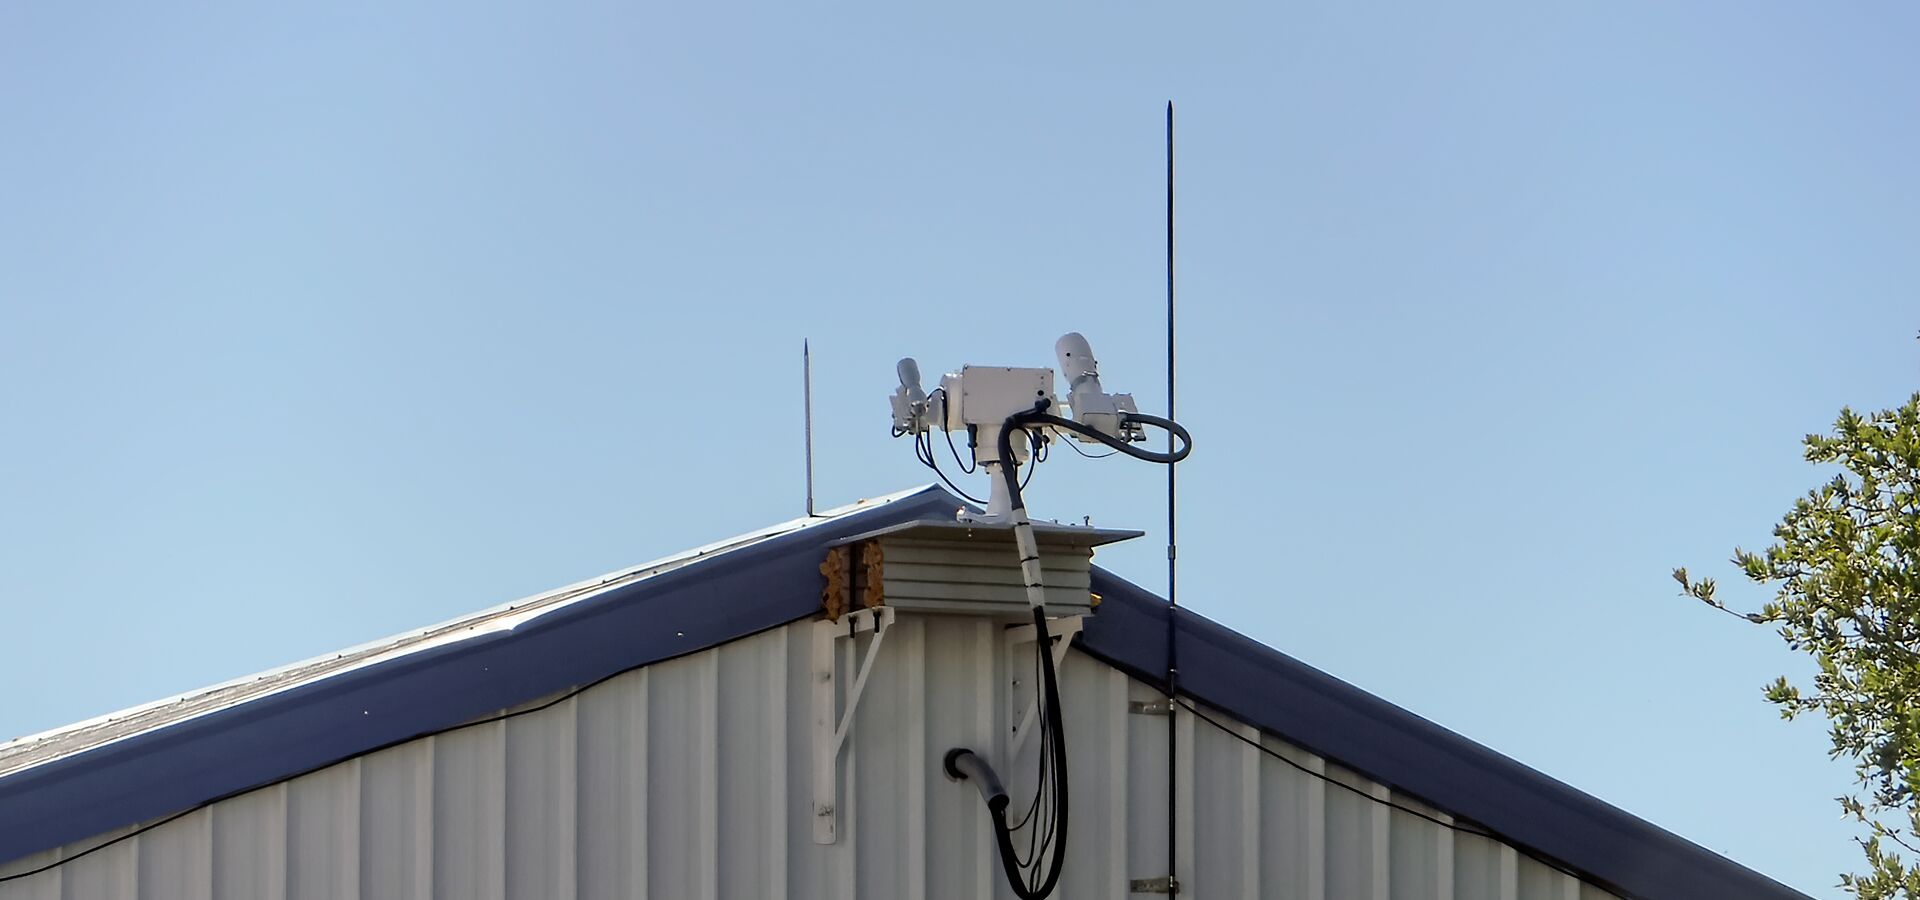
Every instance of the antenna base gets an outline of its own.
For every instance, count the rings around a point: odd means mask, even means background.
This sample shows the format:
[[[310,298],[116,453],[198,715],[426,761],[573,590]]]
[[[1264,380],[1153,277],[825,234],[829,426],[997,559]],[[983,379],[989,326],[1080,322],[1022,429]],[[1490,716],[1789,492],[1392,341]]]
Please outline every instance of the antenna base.
[[[1001,463],[994,461],[983,461],[980,465],[990,481],[989,501],[983,514],[962,508],[956,516],[959,521],[984,524],[1003,523],[1011,521],[1011,497],[1003,476]]]

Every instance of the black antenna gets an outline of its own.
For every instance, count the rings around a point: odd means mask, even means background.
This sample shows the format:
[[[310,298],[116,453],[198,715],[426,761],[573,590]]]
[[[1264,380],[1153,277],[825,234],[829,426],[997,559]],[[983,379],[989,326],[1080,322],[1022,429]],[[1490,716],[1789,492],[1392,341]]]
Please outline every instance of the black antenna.
[[[1168,701],[1168,847],[1169,861],[1168,884],[1171,891],[1177,891],[1177,732],[1174,715],[1178,673],[1176,641],[1177,533],[1176,465],[1168,464],[1167,530],[1168,600],[1166,644],[1167,667],[1166,690]],[[1175,422],[1175,205],[1174,104],[1169,100],[1166,112],[1166,246],[1167,290],[1167,419]],[[1174,451],[1174,436],[1168,431],[1168,453]]]
[[[1167,311],[1167,418],[1176,422],[1175,411],[1175,224],[1174,107],[1171,101],[1167,107],[1166,138],[1167,187],[1166,217]],[[1168,481],[1168,600],[1170,607],[1176,604],[1176,537],[1177,533],[1175,464],[1167,467]],[[1168,453],[1174,451],[1174,438],[1171,430],[1168,434]],[[1177,670],[1170,654],[1169,659],[1170,671]]]

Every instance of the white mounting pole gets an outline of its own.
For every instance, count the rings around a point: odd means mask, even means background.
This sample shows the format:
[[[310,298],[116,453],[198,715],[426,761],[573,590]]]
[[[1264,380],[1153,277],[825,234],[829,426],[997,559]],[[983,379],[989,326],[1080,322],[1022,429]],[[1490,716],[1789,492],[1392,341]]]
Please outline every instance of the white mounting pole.
[[[981,471],[986,474],[989,481],[989,497],[985,511],[980,514],[973,514],[963,509],[957,516],[962,521],[989,523],[1004,523],[1012,520],[1012,497],[1002,473],[1003,463],[996,457],[983,459],[976,457]],[[981,448],[997,448],[1001,427],[979,427],[975,439]],[[1016,450],[1015,463],[1017,467],[1019,460]],[[1026,440],[1026,436],[1022,435],[1019,440]]]
[[[985,519],[993,521],[1006,521],[1011,514],[1011,497],[1001,473],[1003,465],[998,461],[983,463],[982,468],[990,481],[989,501],[985,513]]]

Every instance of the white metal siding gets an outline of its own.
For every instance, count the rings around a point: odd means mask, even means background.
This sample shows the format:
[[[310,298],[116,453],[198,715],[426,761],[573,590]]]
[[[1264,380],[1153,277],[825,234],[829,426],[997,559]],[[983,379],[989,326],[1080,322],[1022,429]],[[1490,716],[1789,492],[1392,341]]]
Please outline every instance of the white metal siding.
[[[984,811],[972,787],[947,781],[938,768],[947,748],[963,744],[986,752],[1019,797],[1031,790],[1032,740],[1012,765],[1005,761],[1008,672],[1031,673],[1031,644],[1010,652],[999,627],[976,618],[902,615],[886,636],[840,764],[840,841],[816,845],[811,820],[811,623],[801,623],[623,675],[539,712],[403,744],[214,805],[41,875],[0,885],[0,900],[252,900],[614,898],[685,900],[752,898],[909,900],[1006,897]],[[1183,713],[1173,719],[1180,745],[1180,877],[1183,897],[1309,900],[1599,900],[1609,896],[1485,838],[1451,831],[1298,771]],[[1131,714],[1128,701],[1159,699],[1156,690],[1076,652],[1063,670],[1074,806],[1063,898],[1124,898],[1131,879],[1163,876],[1166,863],[1166,716]],[[1301,765],[1400,805],[1440,814],[1231,719],[1215,716]],[[32,868],[100,843],[124,830],[1,866],[0,875]],[[839,639],[841,689],[852,680],[857,648]]]

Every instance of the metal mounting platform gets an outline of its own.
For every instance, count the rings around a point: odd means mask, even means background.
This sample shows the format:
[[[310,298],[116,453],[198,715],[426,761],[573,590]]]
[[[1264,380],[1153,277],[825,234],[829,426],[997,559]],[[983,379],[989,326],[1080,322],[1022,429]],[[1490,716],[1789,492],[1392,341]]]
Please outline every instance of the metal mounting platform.
[[[1014,623],[1029,621],[1031,608],[1010,523],[972,523],[949,520],[923,520],[904,523],[843,539],[833,546],[857,545],[861,564],[853,567],[852,597],[873,598],[870,604],[917,612],[983,615]],[[1090,593],[1091,561],[1095,547],[1140,536],[1142,532],[1035,522],[1034,534],[1040,555],[1047,610],[1057,616],[1086,615],[1096,603]]]

